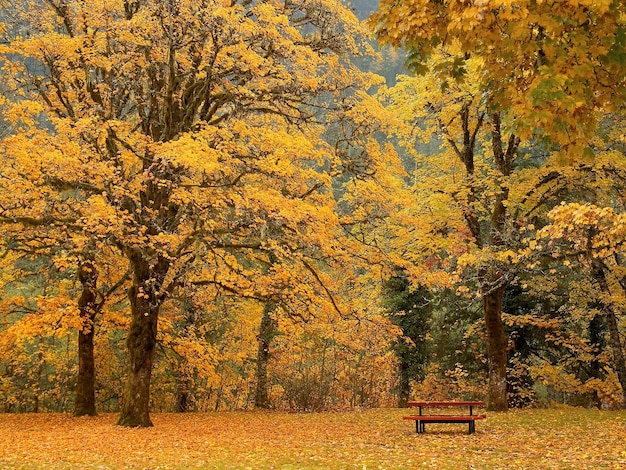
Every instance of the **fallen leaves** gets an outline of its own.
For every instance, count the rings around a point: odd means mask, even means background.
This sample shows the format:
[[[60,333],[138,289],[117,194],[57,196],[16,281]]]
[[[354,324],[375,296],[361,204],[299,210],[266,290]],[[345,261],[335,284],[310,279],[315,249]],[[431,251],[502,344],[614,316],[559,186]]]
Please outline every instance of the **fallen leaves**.
[[[45,414],[0,415],[0,468],[180,469],[187,468],[339,468],[378,469],[423,468],[453,469],[534,468],[550,469],[581,468],[623,468],[626,464],[626,452],[622,449],[626,435],[626,411],[611,412],[573,408],[560,408],[547,410],[527,410],[488,414],[488,419],[479,423],[475,435],[467,435],[465,425],[430,425],[426,434],[417,435],[412,425],[401,420],[407,410],[383,409],[338,413],[315,413],[305,414],[262,412],[240,412],[173,414],[154,414],[155,428],[131,429],[115,426],[117,415],[105,414],[95,418],[73,418],[69,415]]]

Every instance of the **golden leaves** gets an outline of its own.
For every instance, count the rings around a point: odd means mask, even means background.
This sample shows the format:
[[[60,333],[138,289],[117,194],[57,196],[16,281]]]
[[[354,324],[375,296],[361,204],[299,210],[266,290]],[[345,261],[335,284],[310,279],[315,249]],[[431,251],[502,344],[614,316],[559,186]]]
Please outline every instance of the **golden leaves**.
[[[562,204],[551,211],[549,215],[552,223],[539,231],[538,238],[548,238],[553,240],[562,239],[570,241],[575,249],[583,251],[590,249],[593,256],[604,258],[613,254],[616,250],[621,251],[621,247],[626,237],[626,214],[616,213],[612,207],[600,207],[590,204],[569,203],[571,204]]]
[[[44,110],[43,106],[35,101],[29,100],[23,100],[15,103],[8,103],[3,112],[7,120],[14,126],[21,128],[25,128],[32,127],[36,122],[37,116],[41,114]]]
[[[462,425],[432,425],[424,435],[416,436],[414,427],[401,420],[406,411],[396,409],[370,410],[357,412],[292,414],[259,412],[160,414],[154,416],[155,428],[138,430],[114,426],[114,416],[107,414],[94,418],[76,418],[55,414],[24,415],[8,414],[0,416],[0,425],[4,438],[0,445],[0,465],[8,468],[22,465],[31,468],[51,468],[96,466],[126,468],[240,468],[304,467],[311,468],[415,468],[423,466],[440,468],[489,467],[524,469],[539,468],[618,468],[626,463],[626,455],[623,450],[623,412],[610,412],[568,407],[538,409],[491,414],[477,426],[477,434],[469,436]]]
[[[340,252],[329,244],[339,232],[329,174],[324,172],[334,158],[319,126],[312,124],[311,105],[317,105],[321,94],[325,101],[375,79],[349,68],[338,56],[364,49],[365,32],[352,13],[335,0],[328,0],[289,5],[267,2],[244,5],[234,2],[180,2],[175,16],[160,2],[142,2],[132,15],[121,2],[77,2],[65,11],[49,8],[33,13],[26,4],[15,13],[38,34],[14,38],[5,52],[5,72],[18,84],[30,83],[34,100],[18,102],[9,113],[15,123],[22,122],[25,129],[19,136],[5,141],[8,161],[5,177],[15,179],[13,195],[2,194],[14,201],[14,216],[33,209],[59,219],[59,207],[72,222],[71,229],[84,232],[71,239],[83,247],[88,236],[100,243],[143,250],[149,256],[176,257],[176,251],[191,239],[217,251],[225,281],[248,292],[251,268],[242,269],[242,260],[222,253],[240,245],[274,250],[282,255],[298,257],[317,248],[327,257]],[[151,160],[167,161],[178,168],[176,184],[146,171]],[[26,58],[43,66],[30,76],[21,62]],[[298,18],[304,10],[312,16],[304,28]],[[45,109],[50,126],[41,125],[38,114]],[[370,144],[367,150],[374,154],[376,145]]]
[[[397,46],[403,45],[409,48],[409,61],[419,72],[434,66],[427,62],[437,47],[459,46],[457,57],[462,59],[466,55],[484,60],[484,73],[476,79],[480,86],[502,110],[511,110],[519,118],[518,131],[525,136],[536,129],[568,148],[571,158],[579,158],[597,123],[594,111],[600,108],[613,109],[617,99],[622,100],[622,92],[614,94],[615,86],[623,88],[623,17],[622,7],[607,0],[597,2],[573,0],[548,4],[544,2],[495,2],[489,1],[433,3],[423,0],[383,1],[371,22],[380,39]]]
[[[0,335],[0,350],[2,357],[18,359],[22,354],[28,354],[32,353],[30,346],[37,343],[42,336],[56,336],[66,338],[71,329],[79,330],[83,327],[78,310],[73,300],[63,288],[56,296],[38,296],[33,299],[29,299],[29,307],[32,311],[13,322],[8,328],[3,329]],[[9,308],[9,312],[3,311],[2,315],[9,315],[14,308],[19,306],[17,298]],[[29,360],[22,360],[23,366],[27,364]]]

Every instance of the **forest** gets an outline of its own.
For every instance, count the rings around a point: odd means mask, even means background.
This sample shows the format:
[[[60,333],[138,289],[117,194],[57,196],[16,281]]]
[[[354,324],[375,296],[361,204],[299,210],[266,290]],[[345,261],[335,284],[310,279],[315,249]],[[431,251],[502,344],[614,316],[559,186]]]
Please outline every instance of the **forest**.
[[[626,4],[618,0],[503,1],[335,0],[0,0],[0,413],[64,412],[80,416],[115,412],[122,427],[151,427],[151,412],[238,411],[256,408],[297,411],[345,410],[406,406],[408,399],[482,399],[492,411],[563,404],[608,410],[626,407]]]

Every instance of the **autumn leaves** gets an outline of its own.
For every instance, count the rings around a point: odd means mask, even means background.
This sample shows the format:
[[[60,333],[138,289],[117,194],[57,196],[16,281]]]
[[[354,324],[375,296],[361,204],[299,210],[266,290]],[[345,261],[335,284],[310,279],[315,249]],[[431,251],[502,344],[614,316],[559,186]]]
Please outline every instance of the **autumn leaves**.
[[[430,182],[421,195],[433,193],[432,188],[445,188],[447,207],[456,207],[458,220],[463,220],[466,228],[455,233],[468,250],[457,259],[466,276],[476,276],[474,288],[482,299],[489,350],[489,402],[492,409],[506,409],[507,344],[500,311],[507,291],[527,275],[523,268],[528,246],[540,247],[533,239],[534,226],[547,224],[546,215],[562,201],[574,204],[550,212],[555,221],[568,212],[578,213],[579,202],[621,207],[623,202],[606,170],[621,180],[623,152],[607,161],[607,150],[621,139],[602,128],[622,121],[623,116],[610,114],[623,104],[624,81],[624,29],[622,4],[608,1],[582,5],[578,2],[434,2],[418,0],[384,1],[370,22],[383,42],[408,48],[410,68],[424,76],[402,81],[396,90],[415,89],[416,100],[405,101],[399,92],[387,94],[389,102],[412,128],[415,144],[437,135],[441,142],[440,151],[427,158],[418,157],[427,169],[420,179]],[[577,257],[594,289],[601,291],[596,313],[586,316],[582,323],[596,317],[605,319],[613,351],[612,370],[624,377],[623,346],[617,336],[620,327],[614,316],[615,299],[625,295],[620,285],[621,253],[601,248],[593,239],[604,229],[594,225],[585,235],[588,257]],[[567,279],[572,290],[584,279]],[[564,233],[552,226],[544,233]],[[602,346],[593,340],[596,355]],[[609,200],[600,187],[615,197]],[[620,378],[622,391],[626,382]]]
[[[22,3],[7,17],[3,65],[5,79],[13,91],[4,108],[13,126],[10,137],[3,142],[3,208],[5,244],[22,252],[21,259],[57,259],[56,269],[36,271],[53,287],[38,296],[55,296],[87,262],[100,274],[98,282],[84,283],[79,310],[81,332],[79,368],[94,366],[94,337],[103,307],[108,310],[110,297],[129,292],[123,308],[128,312],[126,381],[120,425],[150,426],[150,385],[161,315],[174,316],[186,299],[197,297],[195,309],[223,298],[277,305],[272,315],[299,318],[342,315],[353,307],[334,299],[353,275],[349,251],[336,208],[335,190],[338,178],[366,174],[385,157],[370,130],[376,127],[356,91],[369,87],[371,78],[350,65],[350,57],[370,49],[364,38],[365,29],[340,2],[223,2],[219,1],[69,2],[58,0],[39,6]],[[90,394],[78,400],[93,414],[93,372],[78,372],[92,382],[78,388]],[[203,326],[183,322],[181,335]],[[196,339],[207,348],[208,333]]]
[[[124,376],[126,390],[116,395],[122,408],[121,425],[150,427],[151,379],[162,344],[176,370],[169,374],[179,404],[188,403],[194,386],[215,394],[216,409],[223,400],[224,364],[229,364],[233,384],[250,375],[248,363],[256,361],[258,382],[266,384],[267,353],[250,360],[233,352],[236,341],[272,340],[305,358],[297,339],[323,349],[320,386],[357,379],[360,369],[341,372],[340,361],[377,366],[376,374],[393,376],[388,345],[401,332],[384,317],[379,294],[382,280],[401,270],[413,289],[453,290],[463,299],[482,301],[489,358],[489,403],[493,409],[507,409],[507,367],[511,345],[501,313],[511,287],[536,284],[541,276],[519,266],[545,266],[535,228],[552,243],[579,243],[580,233],[557,228],[578,205],[552,211],[559,201],[593,203],[599,209],[613,203],[601,194],[622,171],[621,136],[598,125],[610,110],[617,124],[624,77],[621,5],[599,1],[585,7],[562,1],[556,14],[543,3],[384,1],[371,23],[381,40],[408,48],[411,68],[424,76],[402,77],[389,89],[379,77],[359,71],[352,63],[354,56],[371,52],[367,30],[340,1],[91,1],[52,0],[38,6],[22,3],[3,19],[2,74],[9,91],[2,104],[8,135],[1,141],[0,198],[5,289],[26,288],[27,315],[12,299],[3,306],[10,332],[31,346],[33,319],[61,318],[65,337],[79,328],[79,375],[89,396],[76,401],[95,411],[92,367],[99,324],[109,323],[107,364],[126,364],[109,378]],[[593,237],[587,258],[567,257],[587,269],[587,281],[602,288],[601,310],[614,356],[608,365],[620,374],[620,324],[612,302],[621,279],[621,243],[597,247]],[[621,237],[618,206],[610,213],[616,224],[596,228]],[[586,335],[583,324],[592,318],[576,317],[577,334]],[[263,318],[270,331],[254,338]],[[579,174],[563,162],[587,165]],[[329,374],[326,350],[338,366]],[[126,338],[126,351],[118,351],[121,334]],[[587,202],[583,194],[591,188],[595,197]],[[293,371],[298,380],[306,375],[301,368]],[[268,390],[256,390],[264,402]],[[593,154],[596,163],[582,163]]]

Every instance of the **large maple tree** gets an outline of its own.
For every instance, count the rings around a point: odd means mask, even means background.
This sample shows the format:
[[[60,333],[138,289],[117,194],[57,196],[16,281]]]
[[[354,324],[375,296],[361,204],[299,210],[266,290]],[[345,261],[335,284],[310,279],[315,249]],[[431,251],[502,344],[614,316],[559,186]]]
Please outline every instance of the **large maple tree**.
[[[330,175],[347,169],[338,145],[333,148],[325,143],[321,123],[332,121],[335,113],[350,110],[358,97],[352,91],[369,85],[369,79],[345,60],[366,48],[358,20],[338,1],[219,1],[215,0],[111,1],[52,0],[18,6],[5,19],[6,44],[1,47],[4,78],[13,91],[5,105],[5,116],[13,125],[13,134],[2,143],[4,193],[3,217],[25,227],[33,220],[56,231],[47,233],[51,244],[69,236],[78,249],[91,244],[116,250],[128,263],[131,278],[128,298],[132,319],[127,339],[129,365],[119,424],[129,426],[149,426],[150,385],[160,308],[173,291],[192,285],[211,285],[261,301],[275,298],[279,290],[296,297],[304,292],[288,290],[293,280],[303,276],[318,285],[324,281],[318,266],[334,257],[337,224]],[[80,267],[89,294],[96,269]],[[359,170],[367,169],[367,158]]]
[[[462,214],[476,246],[491,251],[502,251],[507,244],[507,231],[514,227],[510,206],[511,173],[521,140],[529,138],[544,139],[557,149],[553,158],[572,162],[594,154],[589,142],[598,125],[597,109],[612,110],[623,104],[625,55],[623,3],[615,1],[591,2],[566,1],[554,3],[533,1],[511,2],[443,2],[424,0],[383,0],[370,21],[381,41],[406,48],[409,54],[408,65],[418,74],[432,73],[444,92],[445,100],[435,99],[421,107],[439,115],[439,128],[445,142],[465,168],[465,186],[452,195],[456,203],[461,202]],[[478,271],[489,345],[490,372],[489,401],[491,409],[506,409],[506,342],[500,310],[504,291],[510,278],[497,259],[482,258]],[[492,153],[489,171],[477,171],[475,164],[479,150],[477,138],[488,125]],[[489,217],[481,218],[479,211],[482,205],[477,189],[477,183],[487,189],[491,206]],[[451,83],[464,82],[475,91],[461,98],[450,89]],[[479,61],[478,73],[467,73],[472,67],[469,61]]]
[[[477,297],[482,301],[487,333],[489,358],[489,408],[507,409],[506,389],[507,341],[501,316],[502,300],[507,287],[515,275],[507,259],[515,248],[514,219],[508,209],[511,204],[509,193],[516,183],[514,172],[521,139],[511,131],[513,121],[509,116],[489,110],[489,102],[473,81],[460,85],[443,81],[434,73],[422,77],[404,77],[397,85],[381,95],[391,109],[410,126],[411,132],[401,135],[401,143],[407,146],[415,161],[412,186],[415,196],[412,210],[429,214],[425,232],[405,240],[408,250],[413,253],[415,264],[429,263],[433,271],[448,272],[449,282],[455,282],[457,271],[465,269],[477,280]],[[418,144],[438,138],[438,149],[429,156],[422,155]],[[428,281],[419,268],[407,266],[416,281],[427,285]],[[480,73],[481,63],[469,62],[469,77],[475,77]],[[436,59],[446,61],[447,53],[440,53]]]

